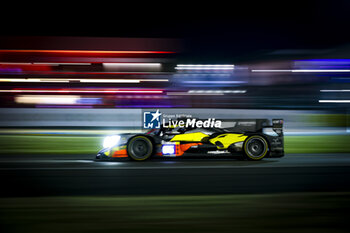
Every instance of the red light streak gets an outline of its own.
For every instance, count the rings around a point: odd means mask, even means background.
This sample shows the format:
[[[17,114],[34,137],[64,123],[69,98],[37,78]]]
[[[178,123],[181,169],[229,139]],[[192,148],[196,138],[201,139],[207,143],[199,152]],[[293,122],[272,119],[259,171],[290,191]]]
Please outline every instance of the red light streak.
[[[155,89],[28,89],[22,88],[24,89],[1,90],[0,89],[0,93],[39,93],[37,94],[44,93],[52,93],[67,94],[71,93],[94,94],[122,94],[126,93],[128,94],[132,93],[143,94],[159,94],[163,93],[163,90]]]
[[[86,54],[170,54],[175,52],[167,51],[111,51],[99,50],[101,51],[95,50],[0,50],[0,53],[59,53]]]

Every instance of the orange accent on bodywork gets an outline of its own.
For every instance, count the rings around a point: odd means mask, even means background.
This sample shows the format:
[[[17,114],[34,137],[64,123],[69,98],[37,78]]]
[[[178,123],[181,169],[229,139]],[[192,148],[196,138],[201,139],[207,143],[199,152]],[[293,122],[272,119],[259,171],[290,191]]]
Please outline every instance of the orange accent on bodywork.
[[[128,157],[127,152],[127,150],[126,149],[122,149],[122,150],[115,151],[112,156],[112,157],[116,157],[120,158],[124,157]]]
[[[184,153],[186,151],[193,146],[202,145],[202,143],[189,143],[185,144],[181,144],[176,146],[176,156],[182,156]]]

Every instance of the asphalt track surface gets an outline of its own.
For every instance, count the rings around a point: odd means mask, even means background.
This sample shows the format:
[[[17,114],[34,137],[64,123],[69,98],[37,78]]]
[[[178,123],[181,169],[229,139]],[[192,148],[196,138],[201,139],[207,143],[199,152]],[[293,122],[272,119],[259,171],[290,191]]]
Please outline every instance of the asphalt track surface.
[[[4,155],[0,156],[0,172],[1,182],[0,197],[10,196],[93,195],[188,195],[215,194],[262,193],[336,191],[350,191],[350,154],[288,154],[284,157],[276,159],[267,159],[260,161],[241,161],[231,158],[202,158],[154,160],[142,162],[134,162],[94,161],[92,156],[87,155],[77,156],[60,156],[48,155],[24,156]]]

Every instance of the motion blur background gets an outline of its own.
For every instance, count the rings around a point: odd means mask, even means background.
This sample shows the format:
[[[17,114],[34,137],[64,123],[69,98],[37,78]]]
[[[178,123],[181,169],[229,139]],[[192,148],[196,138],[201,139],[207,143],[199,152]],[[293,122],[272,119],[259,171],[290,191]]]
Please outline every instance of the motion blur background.
[[[191,114],[195,117],[223,119],[236,118],[274,118],[279,117],[285,119],[286,153],[302,152],[348,152],[348,107],[350,103],[350,61],[348,57],[350,46],[344,45],[333,48],[312,50],[281,49],[268,52],[245,61],[220,64],[216,63],[187,63],[183,61],[184,41],[177,39],[66,37],[1,37],[0,42],[3,48],[0,52],[0,84],[1,112],[0,117],[2,153],[87,153],[96,154],[103,136],[113,133],[142,131],[142,109],[153,108],[161,108],[163,113]],[[64,136],[73,136],[76,140],[73,145],[63,145],[61,141],[66,141]],[[49,142],[43,143],[35,136],[43,136]]]
[[[94,3],[89,10],[87,6],[57,3],[44,10],[30,2],[17,7],[3,3],[4,12],[0,16],[0,173],[3,178],[0,203],[0,225],[7,232],[115,231],[190,232],[258,232],[345,232],[349,210],[350,172],[350,122],[349,118],[350,94],[350,36],[348,29],[350,18],[348,1],[290,1],[278,3],[263,2],[206,3],[194,4],[175,2],[165,6],[154,3],[146,3],[131,5],[120,1],[116,6]],[[92,161],[106,135],[142,131],[142,109],[160,109],[161,113],[190,114],[195,117],[223,119],[238,118],[284,118],[286,157],[252,163],[225,158],[221,160],[153,161],[140,164],[129,162],[100,163]]]

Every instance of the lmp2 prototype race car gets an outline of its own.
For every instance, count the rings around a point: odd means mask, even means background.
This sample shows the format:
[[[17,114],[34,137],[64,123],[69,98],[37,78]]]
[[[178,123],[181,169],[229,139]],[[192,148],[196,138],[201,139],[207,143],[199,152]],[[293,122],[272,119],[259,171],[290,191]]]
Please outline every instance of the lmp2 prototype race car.
[[[216,128],[176,127],[164,127],[164,124],[158,129],[151,129],[147,133],[114,135],[106,137],[103,144],[103,149],[98,152],[96,159],[111,159],[143,161],[152,157],[180,157],[188,155],[213,155],[230,154],[238,156],[237,158],[254,161],[269,157],[280,157],[284,156],[283,119],[273,119],[271,125],[269,119],[238,119],[236,120],[224,120],[223,122],[226,127]]]

